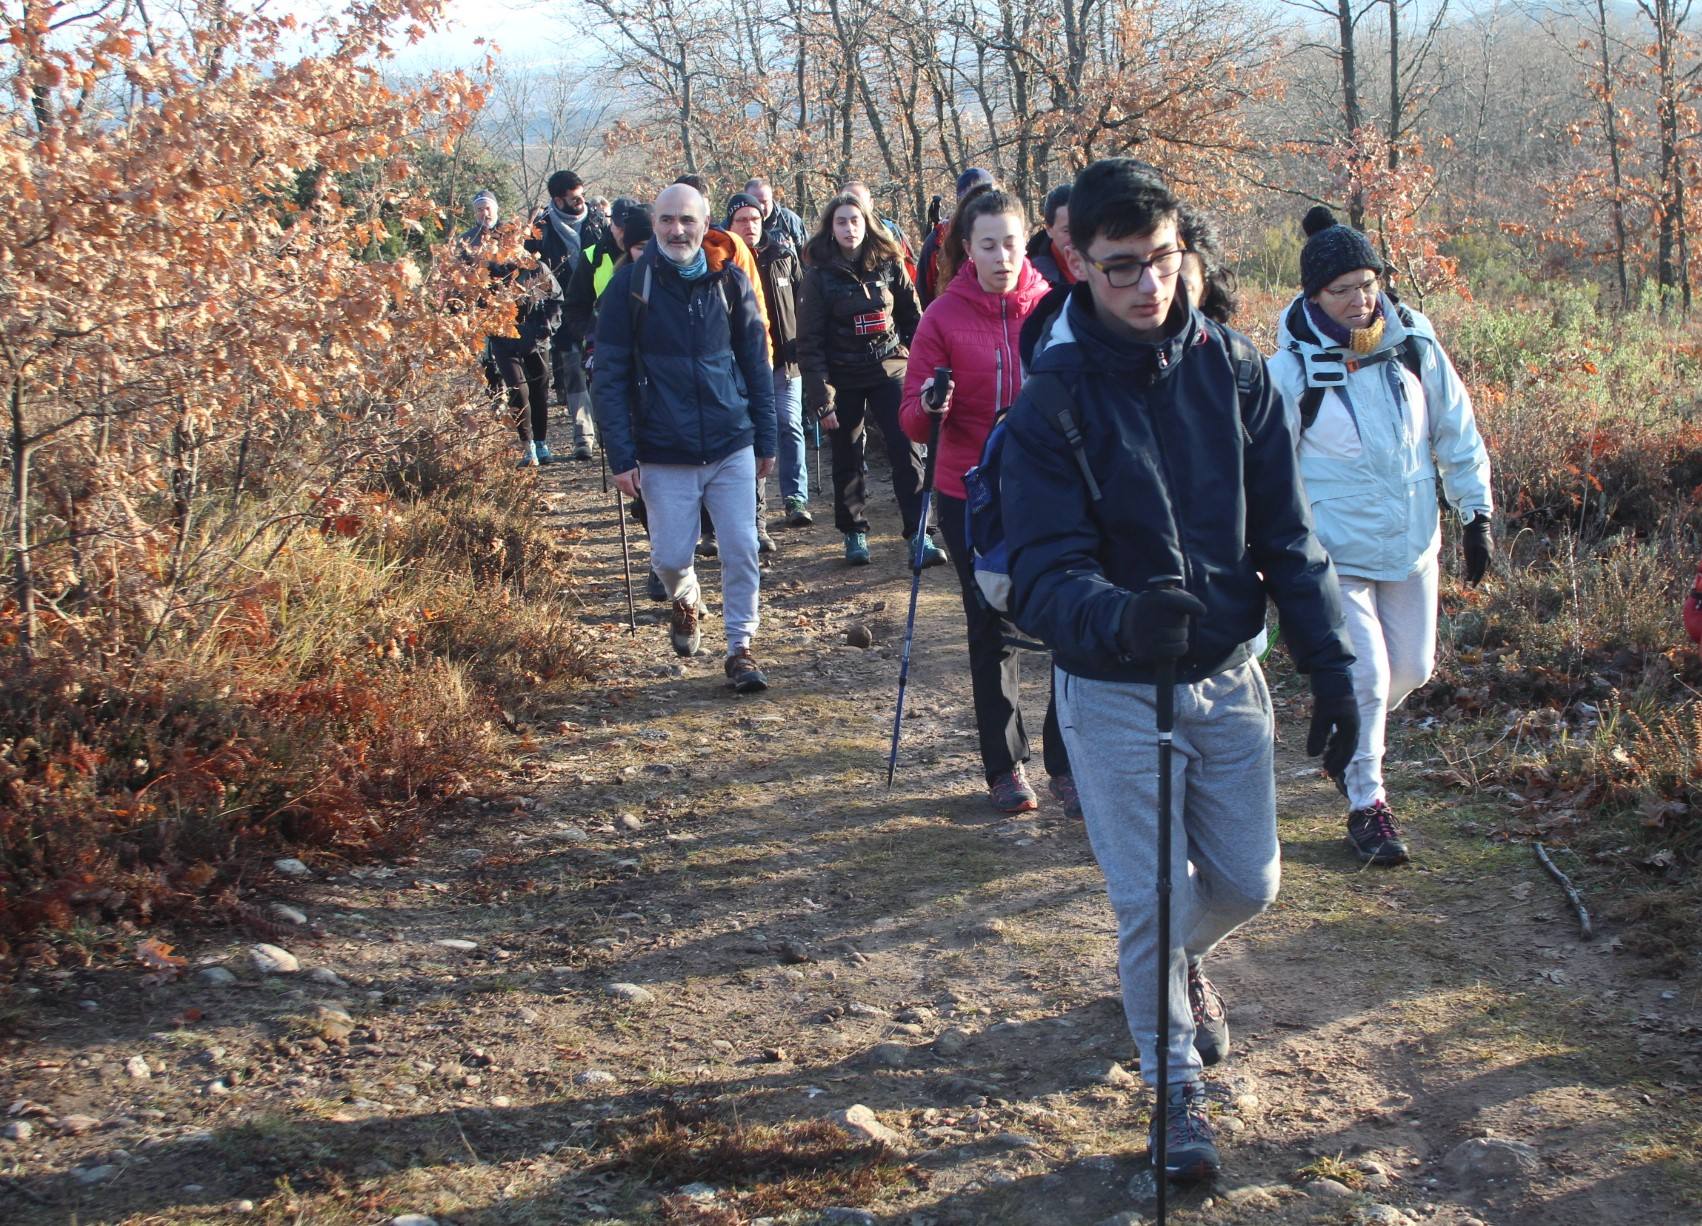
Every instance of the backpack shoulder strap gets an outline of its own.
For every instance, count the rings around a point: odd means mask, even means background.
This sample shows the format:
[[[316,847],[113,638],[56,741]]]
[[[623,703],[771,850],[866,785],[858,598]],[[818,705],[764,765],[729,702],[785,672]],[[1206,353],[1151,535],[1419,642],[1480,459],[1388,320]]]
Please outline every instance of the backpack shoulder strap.
[[[1102,500],[1102,492],[1090,465],[1074,405],[1076,389],[1076,383],[1050,373],[1041,373],[1029,377],[1029,386],[1042,382],[1045,388],[1036,399],[1044,416],[1054,424],[1070,447],[1093,502]]]
[[[632,383],[633,411],[635,418],[642,403],[642,388],[648,381],[643,354],[643,331],[647,316],[653,278],[653,266],[648,259],[642,259],[634,268],[628,302],[631,339],[631,358],[634,376]]]
[[[1397,317],[1406,329],[1407,333],[1398,352],[1399,359],[1423,386],[1422,368],[1423,364],[1420,342],[1415,332],[1415,323],[1411,310],[1403,304],[1396,302]]]
[[[1213,321],[1213,325],[1224,344],[1235,369],[1237,389],[1244,407],[1256,387],[1262,356],[1253,344],[1245,337],[1226,326]]]

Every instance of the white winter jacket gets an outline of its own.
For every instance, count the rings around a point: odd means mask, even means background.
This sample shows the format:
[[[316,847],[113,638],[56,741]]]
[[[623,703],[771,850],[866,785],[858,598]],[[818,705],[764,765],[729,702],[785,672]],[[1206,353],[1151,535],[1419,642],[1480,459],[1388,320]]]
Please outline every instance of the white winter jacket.
[[[1397,356],[1349,372],[1342,383],[1325,389],[1314,423],[1302,431],[1300,398],[1308,383],[1308,356],[1352,354],[1321,335],[1306,316],[1304,297],[1297,297],[1283,313],[1278,327],[1278,350],[1267,362],[1272,381],[1284,400],[1317,533],[1341,575],[1375,581],[1404,581],[1440,548],[1440,528],[1435,483],[1439,474],[1447,500],[1463,523],[1491,510],[1490,464],[1467,391],[1426,318],[1420,313],[1397,307],[1385,294],[1382,300],[1386,331],[1375,353],[1398,348],[1410,332],[1400,313],[1407,311],[1418,347],[1422,384]]]

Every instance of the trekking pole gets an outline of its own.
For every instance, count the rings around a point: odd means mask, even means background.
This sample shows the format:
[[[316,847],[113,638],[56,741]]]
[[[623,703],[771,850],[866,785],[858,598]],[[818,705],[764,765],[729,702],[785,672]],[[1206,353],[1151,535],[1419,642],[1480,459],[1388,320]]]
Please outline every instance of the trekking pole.
[[[621,544],[626,597],[629,619],[629,633],[636,636],[636,618],[632,582],[628,536],[625,524],[626,510],[622,493],[617,485],[615,492],[615,509]],[[605,475],[607,471],[606,453],[604,464]]]
[[[1154,1114],[1153,1158],[1155,1171],[1156,1223],[1163,1226],[1166,1219],[1167,1183],[1168,1065],[1171,943],[1172,765],[1176,666],[1174,657],[1157,658],[1156,713],[1158,762],[1157,851],[1156,891],[1158,908],[1158,1001],[1155,1043],[1157,1101]],[[1149,590],[1181,588],[1181,576],[1167,575],[1154,578],[1148,585]]]
[[[918,526],[912,552],[912,580],[906,625],[902,648],[897,701],[888,762],[887,789],[891,789],[896,767],[922,571],[937,454],[943,415],[936,411],[931,414],[930,437],[924,470]],[[951,381],[950,368],[936,367],[934,381],[925,398],[928,405],[937,410],[944,400]]]
[[[814,447],[815,451],[815,468],[816,488],[819,494],[823,489],[822,480],[822,434],[819,420],[812,423]]]

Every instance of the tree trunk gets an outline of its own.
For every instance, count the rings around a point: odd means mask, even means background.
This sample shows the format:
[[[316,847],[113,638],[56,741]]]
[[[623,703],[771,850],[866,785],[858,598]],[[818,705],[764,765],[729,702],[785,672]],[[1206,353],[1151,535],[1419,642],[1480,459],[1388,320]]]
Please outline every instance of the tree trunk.
[[[1387,124],[1387,168],[1392,171],[1398,168],[1403,102],[1400,84],[1400,55],[1399,0],[1386,0],[1389,14],[1389,112]]]
[[[1630,307],[1627,261],[1627,231],[1624,212],[1623,172],[1616,113],[1614,81],[1609,46],[1609,31],[1605,0],[1596,0],[1598,45],[1602,92],[1601,98],[1612,185],[1611,216],[1614,231],[1616,275],[1622,312]]]
[[[31,453],[26,430],[21,380],[15,377],[11,386],[10,411],[11,474],[15,525],[14,551],[14,582],[20,617],[19,654],[26,666],[34,660],[37,623],[34,581],[30,551],[29,472]]]
[[[1343,90],[1343,114],[1349,140],[1354,141],[1364,122],[1358,91],[1356,54],[1354,42],[1355,22],[1351,0],[1338,0],[1339,55]],[[1364,222],[1364,201],[1362,191],[1356,189],[1348,200],[1349,222],[1355,229],[1362,229]]]

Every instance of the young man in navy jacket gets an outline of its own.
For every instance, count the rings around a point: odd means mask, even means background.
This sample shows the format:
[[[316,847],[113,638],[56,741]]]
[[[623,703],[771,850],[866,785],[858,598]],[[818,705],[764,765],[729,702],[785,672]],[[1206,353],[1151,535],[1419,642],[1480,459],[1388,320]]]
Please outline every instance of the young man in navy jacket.
[[[1157,787],[1156,662],[1173,659],[1176,674],[1172,822],[1172,932],[1177,945],[1163,954],[1171,972],[1167,1177],[1181,1181],[1210,1177],[1220,1166],[1200,1073],[1228,1048],[1221,999],[1200,971],[1200,961],[1219,940],[1272,902],[1279,882],[1271,703],[1259,665],[1244,645],[1261,630],[1266,597],[1274,598],[1295,663],[1310,676],[1315,703],[1308,749],[1338,776],[1356,744],[1357,722],[1337,578],[1312,529],[1282,406],[1252,345],[1203,319],[1178,288],[1183,248],[1178,232],[1179,201],[1138,162],[1115,158],[1090,165],[1075,179],[1070,198],[1074,288],[1008,418],[1000,501],[1025,513],[1006,517],[1014,620],[1054,651],[1057,709],[1092,843],[1118,920],[1119,968],[1126,1015],[1147,1081],[1155,1084],[1158,950],[1156,890]],[[1059,408],[1070,408],[1082,437],[1072,445],[1058,420]]]

